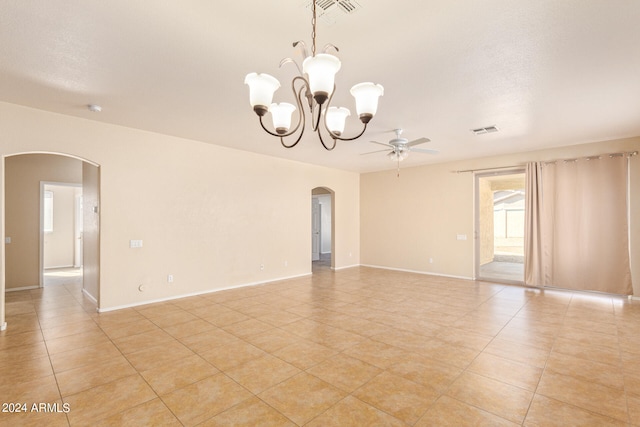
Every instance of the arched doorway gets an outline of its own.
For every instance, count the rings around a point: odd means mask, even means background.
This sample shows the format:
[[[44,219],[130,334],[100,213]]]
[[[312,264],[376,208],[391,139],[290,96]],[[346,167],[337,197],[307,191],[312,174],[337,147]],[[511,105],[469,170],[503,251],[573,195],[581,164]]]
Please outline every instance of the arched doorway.
[[[334,269],[335,265],[335,243],[334,239],[335,235],[334,219],[335,207],[335,194],[330,188],[324,187],[317,187],[312,190],[312,249],[312,271],[316,271],[320,269]]]
[[[2,158],[4,188],[3,199],[5,214],[3,218],[5,249],[3,253],[4,267],[2,281],[2,294],[16,290],[38,288],[44,285],[43,274],[44,264],[43,244],[45,205],[43,194],[45,188],[53,183],[79,187],[81,189],[83,210],[72,213],[81,216],[77,220],[82,232],[82,255],[75,254],[69,263],[74,264],[82,258],[82,292],[99,307],[99,236],[100,232],[99,209],[99,192],[100,172],[99,165],[85,159],[60,153],[31,152],[8,155]],[[56,212],[46,214],[55,217]],[[79,203],[74,197],[73,203]]]

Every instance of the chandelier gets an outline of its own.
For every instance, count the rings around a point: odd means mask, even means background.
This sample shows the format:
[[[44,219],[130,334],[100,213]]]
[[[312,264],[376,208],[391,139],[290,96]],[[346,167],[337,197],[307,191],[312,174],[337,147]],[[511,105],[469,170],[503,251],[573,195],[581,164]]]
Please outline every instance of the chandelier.
[[[349,92],[355,97],[356,110],[363,127],[360,133],[353,137],[343,137],[346,119],[351,113],[347,108],[330,106],[335,90],[335,75],[341,67],[341,62],[337,57],[326,52],[332,49],[338,51],[337,47],[327,44],[321,53],[316,54],[316,0],[312,0],[313,6],[312,31],[312,56],[308,55],[304,41],[293,42],[293,48],[300,47],[304,57],[301,68],[292,58],[285,58],[280,63],[280,67],[286,63],[293,63],[300,74],[292,79],[291,86],[297,106],[285,102],[272,103],[274,93],[281,85],[274,76],[262,73],[251,73],[246,76],[244,81],[250,88],[250,103],[260,122],[263,129],[272,136],[279,137],[282,145],[287,148],[295,147],[301,139],[304,132],[306,121],[305,107],[303,107],[303,96],[305,99],[312,123],[312,131],[317,132],[320,142],[327,151],[335,148],[337,140],[346,141],[354,140],[363,135],[369,122],[376,113],[379,97],[383,95],[383,89],[381,85],[368,82],[356,84]],[[263,118],[267,113],[271,114],[275,132],[265,126]],[[325,144],[322,134],[322,128],[334,142]],[[294,135],[300,130],[294,142],[287,144],[284,138]],[[292,115],[298,109],[296,125],[291,129]]]

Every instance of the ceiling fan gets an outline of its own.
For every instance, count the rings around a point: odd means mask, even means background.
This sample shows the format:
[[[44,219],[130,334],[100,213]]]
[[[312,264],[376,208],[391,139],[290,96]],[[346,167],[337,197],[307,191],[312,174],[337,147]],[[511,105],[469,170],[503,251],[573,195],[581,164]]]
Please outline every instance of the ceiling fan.
[[[405,138],[402,138],[403,129],[394,129],[393,133],[397,134],[395,138],[386,143],[383,143],[375,141],[369,141],[372,143],[384,146],[387,148],[386,149],[363,153],[363,155],[388,151],[387,156],[393,161],[402,161],[408,156],[409,152],[417,152],[431,154],[437,154],[438,150],[415,148],[416,145],[422,144],[431,141],[427,138],[421,138],[411,141]]]
[[[392,131],[396,134],[395,138],[386,143],[376,142],[378,141],[371,141],[369,142],[387,147],[385,149],[364,153],[362,155],[388,151],[387,157],[393,161],[397,161],[398,165],[397,174],[399,178],[399,170],[400,168],[399,163],[407,157],[410,152],[416,152],[430,154],[436,154],[440,153],[436,150],[419,148],[415,148],[416,145],[422,144],[430,141],[430,139],[424,137],[409,142],[408,139],[401,137],[403,130],[399,128]]]

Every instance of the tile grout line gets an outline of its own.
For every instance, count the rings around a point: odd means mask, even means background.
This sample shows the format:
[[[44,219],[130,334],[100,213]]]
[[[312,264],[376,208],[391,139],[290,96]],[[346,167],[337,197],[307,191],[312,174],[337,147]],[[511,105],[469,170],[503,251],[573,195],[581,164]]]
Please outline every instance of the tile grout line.
[[[51,371],[56,382],[56,386],[58,390],[58,394],[61,401],[64,405],[65,401],[62,395],[58,378],[51,359],[51,355],[47,341],[44,336],[39,310],[35,310],[38,321],[39,331],[42,336],[43,342],[45,346],[47,353],[47,357],[49,364],[51,368]],[[71,425],[68,413],[65,413],[65,417],[69,426]],[[43,287],[41,292],[44,292],[44,285]],[[65,289],[68,294],[68,291],[65,287]],[[35,304],[33,308],[35,309]]]

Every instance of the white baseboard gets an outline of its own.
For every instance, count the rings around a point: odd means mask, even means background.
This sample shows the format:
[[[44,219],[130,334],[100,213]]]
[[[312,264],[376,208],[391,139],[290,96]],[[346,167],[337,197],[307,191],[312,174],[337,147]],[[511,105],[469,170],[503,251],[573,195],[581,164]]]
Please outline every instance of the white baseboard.
[[[271,279],[266,281],[254,282],[210,290],[206,290],[202,291],[156,299],[143,301],[130,304],[127,304],[118,306],[97,308],[99,313],[108,312],[127,308],[131,308],[150,304],[169,301],[189,297],[213,293],[228,290],[246,287],[263,285],[280,281],[285,280],[308,276],[309,276],[313,273],[303,273],[303,274]]]
[[[83,288],[82,290],[83,294],[95,304],[97,305],[97,298],[90,294],[87,290]]]
[[[51,266],[43,268],[45,271],[49,270],[64,269],[73,268],[77,268],[72,264],[70,265]]]
[[[332,270],[337,271],[352,268],[361,266],[358,264],[354,264],[352,265],[344,266],[335,268],[331,267]]]
[[[39,289],[41,288],[37,285],[33,285],[33,286],[20,287],[16,288],[5,288],[6,293],[7,292],[19,291],[30,290]]]
[[[394,268],[386,266],[370,265],[366,264],[362,264],[359,266],[365,267],[376,268],[388,270],[405,272],[426,275],[430,275],[434,276],[451,278],[467,280],[474,280],[472,277],[451,275],[425,271],[412,270],[408,269]]]

